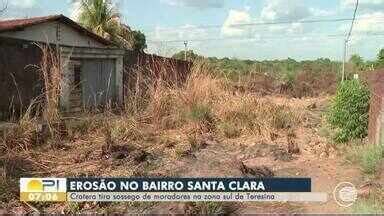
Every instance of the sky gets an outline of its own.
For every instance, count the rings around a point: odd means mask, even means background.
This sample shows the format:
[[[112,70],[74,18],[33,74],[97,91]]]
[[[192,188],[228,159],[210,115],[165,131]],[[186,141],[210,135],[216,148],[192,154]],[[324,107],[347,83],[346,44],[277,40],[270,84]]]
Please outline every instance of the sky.
[[[289,57],[301,60],[307,59],[328,58],[338,60],[342,59],[345,36],[351,25],[351,20],[313,23],[306,21],[319,20],[352,19],[356,0],[112,0],[120,12],[122,21],[134,29],[144,32],[147,38],[148,44],[147,52],[165,56],[169,56],[184,49],[184,41],[188,41],[188,49],[192,49],[199,54],[209,56],[262,60],[267,59],[285,59]],[[347,50],[347,55],[358,54],[368,60],[374,59],[380,49],[384,47],[384,0],[360,0],[355,23]],[[75,19],[78,13],[78,4],[74,4],[71,0],[8,0],[8,9],[0,18],[5,19],[62,14]],[[282,24],[271,24],[276,23],[289,22]]]

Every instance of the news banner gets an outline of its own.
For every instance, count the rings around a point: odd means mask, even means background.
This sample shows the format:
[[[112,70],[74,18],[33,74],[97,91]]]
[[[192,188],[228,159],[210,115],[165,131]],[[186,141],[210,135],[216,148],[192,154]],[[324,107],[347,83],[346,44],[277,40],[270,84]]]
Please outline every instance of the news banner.
[[[20,178],[20,201],[64,202],[87,202],[91,201],[104,202],[142,202],[149,201],[153,202],[172,201],[184,202],[191,201],[235,201],[239,202],[246,201],[277,201],[306,202],[327,202],[327,193],[311,192],[311,178],[269,178],[265,179],[241,178]]]

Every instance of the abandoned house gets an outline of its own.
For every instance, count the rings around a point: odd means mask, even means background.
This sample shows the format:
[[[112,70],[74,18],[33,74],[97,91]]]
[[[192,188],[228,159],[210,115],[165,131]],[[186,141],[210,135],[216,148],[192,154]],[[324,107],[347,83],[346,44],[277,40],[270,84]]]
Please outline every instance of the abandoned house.
[[[84,107],[96,107],[110,102],[117,103],[121,103],[123,99],[123,66],[124,50],[119,49],[114,47],[111,42],[89,31],[70,19],[62,15],[54,15],[56,16],[38,17],[34,18],[0,21],[0,90],[2,97],[7,99],[1,100],[0,105],[0,119],[2,110],[9,109],[12,103],[25,106],[35,97],[41,92],[41,83],[37,82],[39,78],[36,68],[30,65],[39,65],[41,53],[36,43],[50,44],[55,50],[59,50],[60,58],[62,62],[63,74],[61,87],[60,104],[62,109],[67,111],[81,109]]]

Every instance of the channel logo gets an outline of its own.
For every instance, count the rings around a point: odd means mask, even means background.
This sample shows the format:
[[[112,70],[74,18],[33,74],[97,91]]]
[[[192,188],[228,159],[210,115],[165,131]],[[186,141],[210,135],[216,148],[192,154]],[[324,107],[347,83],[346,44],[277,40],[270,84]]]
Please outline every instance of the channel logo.
[[[345,207],[349,207],[353,205],[357,199],[357,190],[353,184],[349,182],[342,182],[338,184],[334,190],[333,194],[336,202],[339,206]]]
[[[20,178],[20,200],[23,201],[66,201],[66,178]]]

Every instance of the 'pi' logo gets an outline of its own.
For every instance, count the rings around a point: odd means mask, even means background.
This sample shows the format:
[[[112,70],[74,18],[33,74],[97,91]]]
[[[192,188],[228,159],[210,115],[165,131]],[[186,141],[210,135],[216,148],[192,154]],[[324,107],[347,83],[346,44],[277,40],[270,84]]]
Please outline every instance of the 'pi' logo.
[[[26,181],[26,190],[29,192],[57,192],[59,191],[61,187],[65,187],[65,185],[60,185],[66,182],[63,182],[59,179],[30,179]]]

